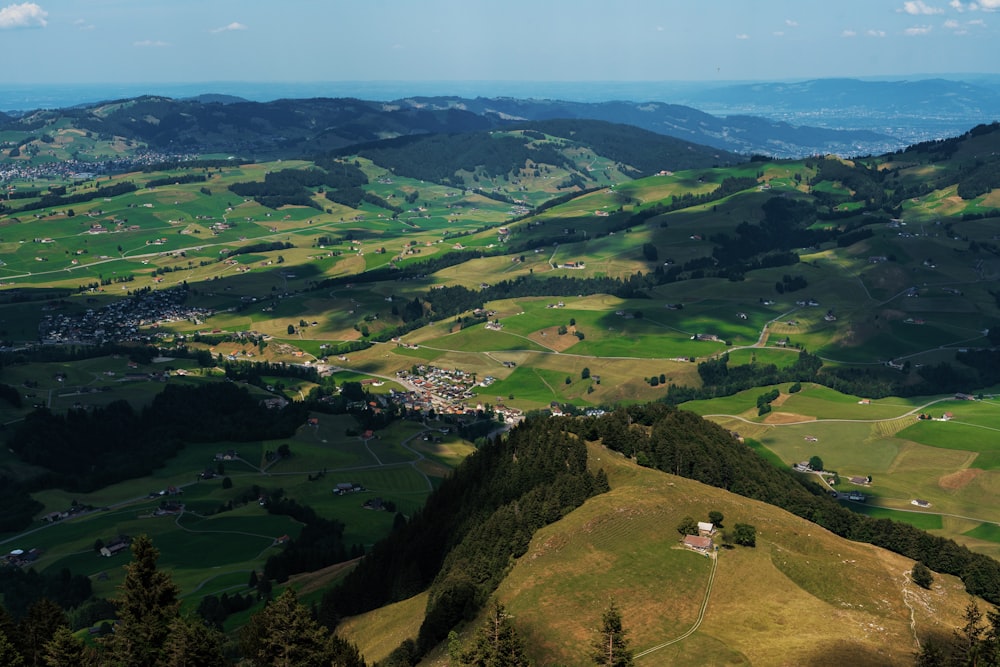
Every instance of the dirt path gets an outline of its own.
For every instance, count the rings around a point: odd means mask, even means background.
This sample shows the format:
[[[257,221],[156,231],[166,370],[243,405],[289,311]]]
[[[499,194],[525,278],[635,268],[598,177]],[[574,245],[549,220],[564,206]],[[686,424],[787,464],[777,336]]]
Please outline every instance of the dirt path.
[[[636,653],[633,657],[637,659],[644,657],[664,648],[684,640],[696,632],[704,620],[718,565],[718,551],[711,555],[713,564],[706,590],[699,612],[694,624],[684,633],[678,637]]]

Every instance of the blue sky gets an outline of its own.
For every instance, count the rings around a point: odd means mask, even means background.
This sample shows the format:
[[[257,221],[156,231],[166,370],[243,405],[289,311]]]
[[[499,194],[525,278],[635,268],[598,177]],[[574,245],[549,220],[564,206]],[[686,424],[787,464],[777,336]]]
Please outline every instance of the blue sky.
[[[582,81],[765,80],[1000,71],[1000,0],[622,0],[618,3],[590,0],[267,0],[39,0],[31,2],[0,1],[0,84],[221,82],[400,81],[494,80],[503,81]]]

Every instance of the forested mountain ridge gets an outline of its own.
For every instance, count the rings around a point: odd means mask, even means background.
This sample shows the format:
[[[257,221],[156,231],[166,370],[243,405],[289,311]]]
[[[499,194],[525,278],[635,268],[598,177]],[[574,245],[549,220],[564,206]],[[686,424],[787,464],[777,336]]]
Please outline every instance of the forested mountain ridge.
[[[105,137],[119,136],[161,151],[229,152],[256,158],[299,157],[380,139],[419,134],[462,132],[502,127],[524,120],[585,119],[632,125],[660,134],[726,151],[786,156],[834,152],[844,154],[877,152],[898,144],[876,133],[801,127],[749,116],[718,118],[689,107],[655,102],[646,103],[624,102],[588,103],[542,100],[435,98],[411,98],[387,103],[346,98],[281,99],[270,102],[220,101],[213,97],[180,100],[159,96],[146,96],[62,109],[33,111],[14,118],[0,116],[0,128],[28,136],[45,134],[46,128],[64,125]]]
[[[870,130],[855,131],[792,125],[788,123],[745,114],[722,117],[711,115],[689,106],[650,101],[644,102],[621,101],[590,103],[550,100],[499,98],[444,98],[428,97],[400,100],[400,104],[423,108],[441,109],[450,108],[469,110],[488,116],[511,120],[587,119],[629,124],[654,132],[737,153],[758,153],[780,157],[787,157],[826,153],[851,154],[881,152],[899,144],[890,137]]]
[[[434,182],[475,187],[478,183],[458,175],[460,171],[472,175],[472,179],[500,177],[506,182],[509,174],[517,174],[522,170],[532,172],[553,167],[566,169],[572,174],[566,182],[556,184],[557,189],[584,189],[597,185],[591,164],[573,152],[606,158],[614,162],[618,171],[629,177],[649,176],[663,169],[703,168],[736,164],[744,161],[740,156],[629,126],[589,120],[551,120],[520,123],[501,133],[486,131],[446,134],[416,135],[345,148],[333,154],[337,156],[360,155],[397,174]]]

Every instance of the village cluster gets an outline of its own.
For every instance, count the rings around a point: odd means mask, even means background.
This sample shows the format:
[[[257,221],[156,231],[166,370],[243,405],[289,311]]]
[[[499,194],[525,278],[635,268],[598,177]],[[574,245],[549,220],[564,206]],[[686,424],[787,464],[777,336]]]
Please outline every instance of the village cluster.
[[[427,365],[419,365],[413,369],[397,371],[397,376],[405,386],[412,387],[410,391],[401,392],[394,390],[390,393],[390,399],[411,410],[433,411],[437,414],[463,415],[484,409],[478,401],[474,407],[465,402],[475,398],[471,388],[477,385],[487,387],[496,380],[491,376],[486,376],[480,382],[476,375],[458,369],[450,370]],[[522,411],[502,405],[502,397],[497,397],[497,404],[493,406],[494,413],[508,423],[516,423],[524,417]]]
[[[140,328],[162,322],[183,320],[200,321],[210,317],[213,311],[184,305],[186,290],[178,287],[164,290],[140,292],[126,299],[117,300],[97,310],[89,309],[81,315],[72,315],[56,312],[63,306],[61,302],[50,303],[46,308],[48,312],[43,316],[39,324],[39,339],[46,344],[63,344],[68,343],[99,344],[113,342],[150,342],[157,336]]]
[[[140,170],[145,167],[172,161],[184,161],[196,159],[195,155],[174,155],[150,151],[138,151],[128,157],[98,161],[60,160],[37,166],[24,166],[11,162],[5,163],[0,170],[0,182],[47,180],[65,180],[80,181],[93,179],[97,175],[123,173]]]

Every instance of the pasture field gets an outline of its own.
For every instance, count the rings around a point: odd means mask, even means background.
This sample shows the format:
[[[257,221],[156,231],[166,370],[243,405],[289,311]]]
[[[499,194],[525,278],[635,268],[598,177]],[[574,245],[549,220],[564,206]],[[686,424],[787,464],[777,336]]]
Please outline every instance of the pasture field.
[[[6,534],[3,542],[43,550],[37,566],[45,570],[69,567],[72,571],[94,577],[96,593],[110,596],[121,581],[121,567],[128,556],[102,557],[93,550],[96,538],[108,542],[120,535],[150,534],[161,553],[160,565],[167,568],[193,605],[201,595],[244,587],[251,569],[261,570],[267,557],[280,548],[275,541],[284,534],[295,538],[302,526],[288,517],[268,514],[258,503],[252,485],[271,491],[281,488],[287,496],[314,508],[320,515],[344,522],[344,544],[371,546],[391,529],[394,513],[363,508],[364,501],[376,498],[395,504],[395,510],[407,515],[419,510],[435,484],[472,451],[472,446],[451,435],[442,443],[424,442],[419,437],[424,427],[416,422],[395,422],[367,442],[350,433],[360,428],[352,416],[318,414],[318,425],[303,425],[292,437],[279,440],[236,443],[190,444],[149,477],[128,480],[87,494],[53,489],[34,494],[44,507],[38,516],[67,509],[73,502],[98,508],[51,524],[41,524],[40,530],[19,536]],[[184,512],[177,515],[153,516],[164,499],[184,503]],[[197,479],[205,468],[218,469],[233,482],[231,488],[225,488],[221,477],[211,480]],[[340,481],[363,485],[365,491],[339,496],[332,491]],[[292,457],[269,461],[264,452],[277,450],[282,443],[290,446]],[[236,448],[242,458],[221,463],[213,461],[217,452]],[[85,376],[91,368],[100,369],[119,360],[94,360],[76,372]],[[158,493],[172,485],[182,492],[172,498]],[[237,504],[229,511],[223,511],[233,500]]]
[[[772,413],[757,417],[756,397],[770,388],[762,387],[719,399],[690,402],[682,405],[752,439],[752,446],[766,449],[767,458],[784,467],[819,455],[826,469],[840,474],[839,492],[857,490],[868,496],[867,504],[847,503],[852,510],[894,518],[955,540],[988,554],[1000,553],[1000,546],[989,539],[993,526],[1000,525],[1000,452],[994,436],[1000,426],[1000,413],[993,398],[975,401],[931,397],[889,398],[865,402],[818,385],[804,384],[801,392],[787,395],[787,386],[777,387],[783,392],[772,405]],[[953,415],[951,421],[917,420],[917,414],[923,412],[939,418],[947,411]],[[873,477],[872,485],[851,485],[849,477]],[[911,512],[915,498],[931,503],[929,508]]]

